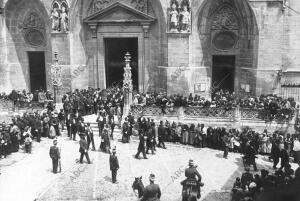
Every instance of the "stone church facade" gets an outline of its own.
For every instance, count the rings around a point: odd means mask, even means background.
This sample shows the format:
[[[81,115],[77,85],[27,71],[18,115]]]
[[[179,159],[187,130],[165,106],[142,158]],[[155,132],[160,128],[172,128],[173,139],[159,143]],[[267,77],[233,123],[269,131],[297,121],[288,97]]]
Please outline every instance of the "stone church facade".
[[[52,78],[51,67],[54,63],[56,52],[58,62],[62,70],[61,74],[62,78],[61,92],[82,88],[93,87],[105,88],[118,83],[122,78],[125,52],[129,52],[132,57],[132,71],[135,88],[141,92],[152,91],[163,91],[169,94],[178,93],[188,94],[193,92],[207,97],[219,88],[226,89],[241,94],[248,94],[257,95],[269,93],[282,93],[282,86],[298,86],[300,78],[300,14],[300,0],[294,0],[0,0],[1,13],[0,18],[0,90],[8,92],[13,89],[20,89],[35,90],[40,88],[52,90]]]

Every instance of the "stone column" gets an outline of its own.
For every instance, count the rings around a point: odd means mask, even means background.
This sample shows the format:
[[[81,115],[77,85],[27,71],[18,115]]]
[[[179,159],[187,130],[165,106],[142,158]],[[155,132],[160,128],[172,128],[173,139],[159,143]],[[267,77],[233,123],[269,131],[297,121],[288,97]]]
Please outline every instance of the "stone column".
[[[99,88],[100,86],[100,74],[98,62],[98,48],[97,33],[97,23],[89,23],[90,28],[92,32],[92,42],[94,43],[93,50],[93,73],[94,71],[93,77],[94,83],[94,87]]]
[[[128,51],[124,57],[125,59],[124,75],[123,82],[124,102],[123,115],[123,117],[126,117],[128,114],[130,110],[130,107],[132,103],[132,92],[133,88],[132,83],[132,75],[130,63],[131,61],[131,57]]]
[[[149,33],[149,29],[150,23],[148,22],[146,23],[141,23],[142,29],[143,27],[144,37],[144,46],[143,44],[144,52],[144,65],[142,69],[142,78],[138,78],[141,79],[142,79],[143,86],[139,88],[142,88],[142,92],[144,93],[148,91],[148,84],[149,76],[147,70],[149,68],[150,64],[150,50]]]

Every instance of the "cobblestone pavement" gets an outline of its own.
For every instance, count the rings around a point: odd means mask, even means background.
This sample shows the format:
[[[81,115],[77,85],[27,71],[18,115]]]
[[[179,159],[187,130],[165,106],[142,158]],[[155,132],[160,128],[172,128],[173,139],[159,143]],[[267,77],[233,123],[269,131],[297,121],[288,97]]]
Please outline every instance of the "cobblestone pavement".
[[[142,176],[144,185],[148,185],[148,177],[150,173],[156,174],[156,182],[160,185],[162,192],[161,201],[181,201],[181,188],[180,183],[184,178],[184,170],[190,158],[194,159],[199,171],[202,175],[205,185],[202,191],[202,200],[209,201],[221,201],[230,200],[230,190],[236,177],[241,175],[243,168],[240,154],[234,154],[230,153],[228,159],[222,159],[222,152],[205,148],[198,149],[187,146],[168,144],[166,149],[158,149],[156,155],[148,155],[149,160],[133,158],[139,144],[135,140],[129,144],[123,144],[116,140],[112,142],[112,146],[117,145],[117,154],[120,164],[120,169],[118,172],[118,184],[111,184],[111,173],[109,170],[109,155],[101,152],[89,152],[92,160],[93,164],[78,164],[79,153],[78,150],[79,146],[78,143],[63,137],[59,139],[59,143],[62,148],[62,164],[63,172],[60,174],[52,174],[51,169],[51,161],[48,153],[51,140],[45,140],[34,149],[32,154],[28,155],[19,153],[15,155],[22,155],[17,161],[8,159],[7,165],[3,165],[3,160],[1,160],[2,170],[2,175],[0,175],[0,200],[6,201],[31,200],[79,200],[88,201],[92,200],[111,201],[133,201],[137,199],[131,188],[134,177]],[[258,168],[271,168],[271,163],[267,161],[267,157],[259,157],[258,162]],[[96,146],[100,144],[100,139],[96,136]],[[118,134],[116,138],[121,138]]]

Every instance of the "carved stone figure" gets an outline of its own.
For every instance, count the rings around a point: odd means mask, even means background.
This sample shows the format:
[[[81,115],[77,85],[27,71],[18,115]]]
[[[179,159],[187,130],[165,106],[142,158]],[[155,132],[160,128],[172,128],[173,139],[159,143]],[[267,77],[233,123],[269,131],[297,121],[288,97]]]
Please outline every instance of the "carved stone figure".
[[[69,14],[68,5],[66,1],[64,0],[55,0],[52,5],[53,10],[51,14],[50,18],[52,21],[52,31],[57,32],[67,32],[69,29]]]
[[[189,33],[191,29],[191,14],[190,1],[188,0],[181,0],[179,5],[178,0],[171,0],[170,4],[169,13],[169,31],[175,33]]]
[[[186,5],[183,7],[183,11],[180,13],[181,17],[181,22],[180,20],[181,25],[180,28],[181,32],[190,32],[190,24],[191,20],[190,13],[188,10],[188,7]]]
[[[63,5],[62,10],[60,17],[61,23],[60,31],[65,32],[67,32],[69,29],[68,24],[69,26],[69,17],[67,11],[66,13],[66,9]]]
[[[178,9],[176,2],[173,2],[171,6],[171,9],[169,13],[170,17],[170,31],[173,32],[178,32],[178,20],[179,16]]]
[[[44,44],[45,40],[44,33],[45,35],[45,25],[42,19],[36,10],[30,10],[32,11],[28,12],[24,18],[24,19],[23,23],[19,24],[19,28],[20,28],[23,34],[25,41],[29,44],[35,46],[40,46]]]
[[[51,14],[50,20],[51,18],[52,22],[52,30],[55,31],[60,31],[59,22],[59,17],[60,19],[59,13],[57,9],[58,8],[54,8]]]

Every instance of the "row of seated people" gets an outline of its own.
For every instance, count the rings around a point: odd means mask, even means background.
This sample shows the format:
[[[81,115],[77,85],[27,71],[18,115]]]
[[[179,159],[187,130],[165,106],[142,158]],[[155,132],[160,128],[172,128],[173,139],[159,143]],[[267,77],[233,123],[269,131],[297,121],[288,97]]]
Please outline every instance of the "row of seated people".
[[[239,107],[243,109],[251,109],[264,110],[265,112],[263,118],[269,118],[271,119],[277,117],[289,118],[293,115],[293,110],[296,106],[296,103],[293,98],[284,99],[275,95],[262,95],[258,97],[246,96],[248,97],[241,98],[235,95],[235,93],[230,93],[227,91],[223,91],[221,90],[212,95],[213,99],[208,99],[200,96],[191,94],[187,97],[178,94],[170,95],[169,96],[165,93],[134,93],[133,103],[133,107],[140,106],[156,106],[162,108],[162,113],[166,113],[166,108],[169,108],[170,111],[177,107],[187,107],[210,108],[223,108],[226,110],[230,110]]]

